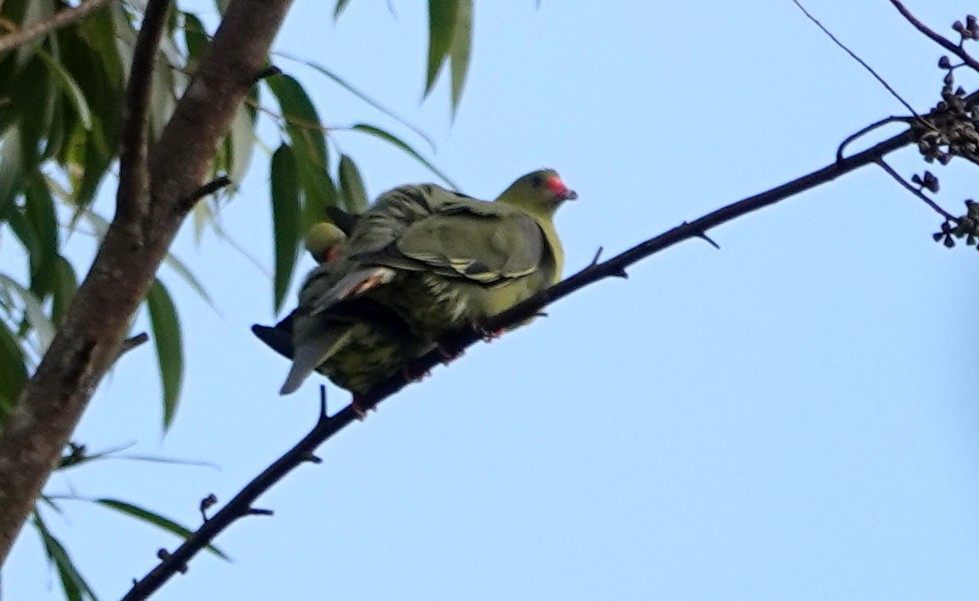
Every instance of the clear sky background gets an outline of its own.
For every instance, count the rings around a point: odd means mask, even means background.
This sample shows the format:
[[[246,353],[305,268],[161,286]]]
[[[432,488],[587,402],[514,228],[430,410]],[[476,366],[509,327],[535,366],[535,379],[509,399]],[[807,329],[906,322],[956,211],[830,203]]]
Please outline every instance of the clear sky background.
[[[975,300],[979,253],[962,247],[949,251],[930,240],[941,220],[878,169],[866,169],[710,232],[723,250],[692,240],[632,267],[629,279],[604,281],[551,306],[547,319],[469,351],[464,358],[405,391],[319,449],[325,463],[301,467],[257,502],[276,516],[246,518],[217,539],[233,564],[203,554],[156,596],[160,600],[211,599],[459,600],[542,599],[826,600],[973,599],[979,595],[979,419]],[[517,176],[544,165],[556,168],[581,199],[562,208],[557,221],[567,250],[567,275],[588,264],[599,246],[616,253],[675,225],[828,164],[842,138],[875,120],[905,111],[867,72],[831,43],[790,1],[700,2],[477,2],[473,65],[458,116],[450,122],[446,81],[422,104],[426,13],[416,2],[355,0],[337,25],[331,22],[332,2],[297,2],[275,48],[320,61],[425,129],[439,145],[432,159],[472,195],[492,198]],[[212,310],[166,270],[161,274],[178,298],[188,361],[181,408],[171,432],[162,436],[159,386],[151,344],[124,357],[96,395],[76,437],[94,451],[134,442],[133,452],[208,462],[216,468],[107,461],[55,475],[48,493],[126,499],[196,527],[198,501],[211,492],[224,502],[312,427],[318,410],[315,377],[291,398],[277,395],[289,365],[251,336],[250,324],[273,322],[269,276],[212,234],[197,248],[187,227],[174,250],[205,280],[219,310]],[[939,48],[912,29],[887,2],[807,1],[807,7],[921,112],[936,102],[940,86]],[[156,549],[177,546],[176,538],[93,505],[66,501],[66,514],[48,518],[101,598],[115,599],[156,563]],[[266,267],[272,264],[266,156],[258,150],[242,194],[220,215],[225,228]],[[360,134],[337,132],[336,143],[359,162],[372,196],[397,184],[433,180],[423,166]],[[34,532],[27,529],[2,576],[5,600],[56,599],[61,596]],[[313,92],[325,124],[339,126],[364,120],[405,132],[322,77],[284,60],[278,63]],[[975,191],[975,166],[941,168],[942,200],[955,213]],[[909,9],[944,33],[971,3],[908,1]],[[889,159],[906,177],[924,167],[910,148]],[[331,386],[335,410],[350,396]]]

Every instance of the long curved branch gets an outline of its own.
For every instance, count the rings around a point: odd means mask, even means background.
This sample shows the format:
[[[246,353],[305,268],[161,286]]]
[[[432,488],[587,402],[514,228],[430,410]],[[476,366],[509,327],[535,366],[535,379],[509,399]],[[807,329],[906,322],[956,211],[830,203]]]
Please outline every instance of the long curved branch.
[[[142,24],[136,40],[124,101],[125,106],[120,137],[120,171],[116,205],[118,218],[139,229],[148,209],[150,185],[147,158],[149,150],[149,114],[154,69],[171,4],[170,0],[150,0],[146,7]]]
[[[83,19],[97,10],[108,5],[113,0],[88,0],[75,7],[57,12],[50,17],[25,28],[0,37],[0,54],[28,43],[40,37],[56,30],[70,25]]]
[[[905,131],[861,152],[770,190],[728,205],[641,243],[603,262],[596,262],[563,281],[487,321],[483,326],[491,332],[519,323],[539,313],[546,306],[584,287],[606,278],[624,276],[628,267],[655,253],[692,238],[705,238],[708,230],[822,184],[833,180],[858,168],[875,164],[884,156],[913,142],[910,131]],[[350,405],[333,416],[327,416],[324,398],[319,419],[313,428],[294,446],[258,475],[182,544],[145,576],[123,597],[123,601],[137,601],[145,599],[164,584],[169,578],[183,570],[190,559],[239,518],[258,513],[269,514],[268,510],[257,510],[252,506],[255,500],[295,468],[306,462],[319,462],[313,454],[318,446],[352,423],[358,421],[359,413]],[[460,351],[479,341],[480,335],[472,331],[464,331],[440,340],[441,350],[433,351],[405,366],[408,373],[423,373],[444,362],[444,351]],[[360,400],[359,404],[366,410],[384,401],[409,384],[399,373],[382,382]]]

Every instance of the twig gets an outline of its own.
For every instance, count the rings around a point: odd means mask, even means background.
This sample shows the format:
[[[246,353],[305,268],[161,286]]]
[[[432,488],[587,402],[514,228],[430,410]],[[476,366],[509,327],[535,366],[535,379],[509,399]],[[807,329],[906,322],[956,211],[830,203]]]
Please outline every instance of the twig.
[[[131,224],[142,221],[148,212],[150,192],[148,159],[149,147],[149,116],[153,69],[159,50],[170,6],[170,0],[148,0],[134,49],[132,64],[124,101],[123,119],[120,137],[119,182],[117,193],[117,213]]]
[[[124,340],[118,351],[117,359],[126,353],[143,344],[149,340],[149,336],[146,332],[142,332],[134,336]]]
[[[957,221],[957,218],[946,211],[931,199],[924,195],[920,190],[909,183],[884,161],[883,157],[879,157],[875,162],[894,179],[913,194],[924,202],[948,221]]]
[[[837,161],[842,161],[845,148],[852,142],[873,130],[890,123],[895,122],[909,123],[910,119],[906,117],[891,116],[873,123],[846,137],[839,146],[837,152]]]
[[[846,46],[804,7],[799,0],[793,0],[794,4],[804,13],[806,17],[816,25],[838,46],[846,52],[863,67],[874,77],[915,117],[920,118],[911,105],[904,100],[878,73],[863,60]]]
[[[261,71],[251,78],[250,84],[253,85],[264,79],[278,75],[282,74],[282,70],[278,67],[274,65],[270,65]]]
[[[25,28],[0,37],[0,55],[9,50],[21,46],[49,33],[75,23],[109,4],[113,0],[88,0],[75,7],[57,12],[48,18],[33,24]]]
[[[913,25],[920,32],[947,50],[960,58],[966,64],[976,71],[979,71],[979,61],[973,58],[960,46],[953,43],[949,40],[931,29],[914,16],[899,0],[890,0],[892,5],[901,13],[903,17]]]
[[[912,135],[907,130],[857,154],[773,189],[726,206],[689,223],[685,223],[603,262],[595,262],[574,275],[512,308],[486,321],[482,328],[491,331],[497,331],[524,321],[540,312],[546,306],[588,285],[609,277],[621,276],[627,267],[644,258],[688,239],[705,237],[707,230],[868,165],[873,164],[881,157],[912,142]],[[135,601],[145,599],[167,581],[198,552],[212,542],[216,536],[238,519],[251,514],[252,503],[288,473],[300,465],[308,462],[315,449],[342,429],[359,420],[357,409],[350,404],[332,417],[326,415],[324,403],[316,424],[300,441],[251,481],[230,501],[170,555],[134,585],[122,601]],[[406,365],[403,371],[410,373],[424,373],[445,362],[444,349],[464,349],[481,340],[481,334],[474,331],[464,331],[443,338],[432,352]],[[367,411],[411,383],[399,373],[381,382],[359,400],[360,411]]]
[[[204,197],[215,193],[232,184],[232,180],[226,175],[220,175],[214,179],[200,186],[191,194],[180,202],[177,207],[177,211],[190,211],[197,202]]]

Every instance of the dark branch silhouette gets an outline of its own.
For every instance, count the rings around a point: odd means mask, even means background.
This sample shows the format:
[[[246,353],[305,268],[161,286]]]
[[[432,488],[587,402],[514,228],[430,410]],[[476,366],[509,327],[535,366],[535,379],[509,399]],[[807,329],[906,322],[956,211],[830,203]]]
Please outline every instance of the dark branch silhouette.
[[[496,331],[522,322],[540,313],[543,308],[584,287],[606,278],[625,276],[628,267],[649,256],[686,240],[697,238],[708,239],[705,232],[727,222],[833,180],[858,168],[876,164],[884,155],[913,143],[910,130],[897,135],[855,155],[767,191],[723,207],[688,223],[684,223],[660,235],[645,241],[605,261],[597,262],[598,254],[592,264],[552,287],[486,321],[482,329]],[[123,597],[123,601],[135,601],[147,598],[185,565],[194,555],[213,541],[216,536],[238,519],[256,513],[252,505],[256,499],[296,467],[308,462],[316,463],[313,453],[317,447],[347,426],[360,420],[360,414],[351,404],[331,417],[326,414],[325,400],[319,418],[313,428],[295,445],[258,475],[182,544],[145,576]],[[483,339],[479,332],[466,330],[443,338],[439,344],[439,348],[406,365],[406,373],[422,374],[444,363],[446,352],[455,354]],[[373,408],[411,383],[400,373],[382,382],[360,400],[359,404],[365,411]]]
[[[894,151],[915,143],[928,159],[928,154],[921,146],[921,134],[962,119],[962,111],[950,110],[946,103],[940,103],[936,109],[921,118],[912,110],[913,117],[888,117],[870,125],[847,137],[837,151],[834,163],[772,189],[730,204],[643,242],[605,261],[599,261],[602,251],[600,247],[589,265],[574,275],[481,324],[481,331],[469,330],[458,332],[440,340],[437,349],[407,364],[401,373],[384,380],[358,401],[358,407],[349,405],[331,417],[327,414],[325,388],[321,388],[321,411],[315,426],[295,445],[252,480],[230,501],[209,519],[190,537],[133,586],[123,601],[144,600],[175,574],[184,571],[189,560],[236,520],[249,515],[270,515],[270,510],[253,508],[254,500],[302,463],[321,463],[314,453],[315,449],[345,427],[362,419],[364,412],[373,408],[413,382],[403,374],[423,374],[443,363],[447,355],[455,356],[482,339],[482,331],[499,331],[541,314],[543,308],[584,287],[609,277],[627,277],[626,269],[641,260],[686,240],[700,238],[719,248],[706,232],[725,223],[831,181],[855,170],[870,165],[879,166],[945,219],[942,237],[951,237],[951,223],[964,222],[969,216],[957,219],[899,175],[884,161],[884,157]],[[842,156],[845,147],[870,131],[890,122],[900,122],[913,126],[869,148],[847,157]],[[911,16],[897,0],[890,0],[910,22],[933,39],[940,38]],[[979,100],[979,92],[960,96],[961,105],[970,107]],[[977,65],[963,49],[956,47],[954,52],[970,66]],[[979,214],[979,203],[968,204],[970,213]],[[956,148],[949,148],[948,155],[960,154]],[[966,151],[961,155],[972,160]]]

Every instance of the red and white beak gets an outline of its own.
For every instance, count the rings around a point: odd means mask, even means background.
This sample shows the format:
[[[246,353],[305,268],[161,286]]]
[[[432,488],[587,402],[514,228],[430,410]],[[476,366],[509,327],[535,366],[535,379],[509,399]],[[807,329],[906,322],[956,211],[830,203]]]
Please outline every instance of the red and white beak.
[[[559,201],[572,200],[577,198],[577,193],[569,188],[567,186],[559,177],[552,177],[547,181],[548,188],[556,197]]]

